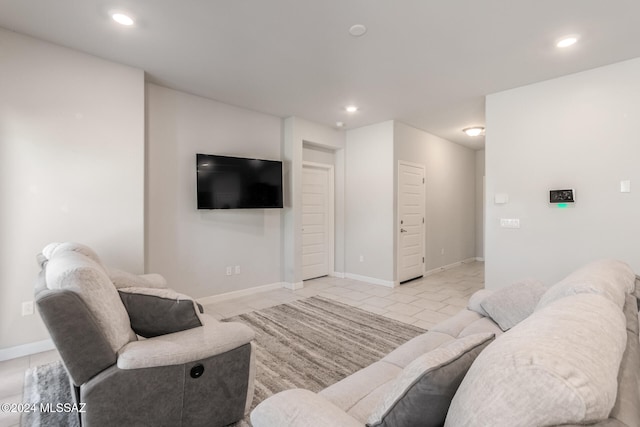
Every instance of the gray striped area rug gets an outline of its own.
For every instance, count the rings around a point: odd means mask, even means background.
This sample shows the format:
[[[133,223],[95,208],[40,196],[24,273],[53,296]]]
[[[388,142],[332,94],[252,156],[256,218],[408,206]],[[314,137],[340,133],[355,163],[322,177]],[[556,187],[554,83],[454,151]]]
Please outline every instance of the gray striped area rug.
[[[313,297],[233,317],[225,320],[245,323],[256,332],[256,369],[255,392],[252,408],[271,395],[290,388],[303,388],[317,392],[380,359],[392,350],[412,338],[425,332],[423,329],[320,297]],[[249,425],[247,416],[237,427]]]

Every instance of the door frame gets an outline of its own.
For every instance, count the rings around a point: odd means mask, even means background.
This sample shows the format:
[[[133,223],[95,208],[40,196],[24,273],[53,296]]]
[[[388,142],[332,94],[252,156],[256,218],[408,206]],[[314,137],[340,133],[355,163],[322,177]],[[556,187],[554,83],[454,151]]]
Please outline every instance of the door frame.
[[[335,184],[334,165],[328,164],[304,161],[302,163],[303,175],[305,167],[306,168],[326,170],[328,174],[328,202],[327,207],[328,213],[327,217],[328,225],[327,229],[328,237],[328,249],[328,275],[335,276],[335,193]]]
[[[426,165],[400,160],[399,159],[396,177],[396,192],[397,196],[396,207],[396,226],[394,230],[396,237],[396,283],[400,285],[400,273],[401,247],[401,234],[399,230],[401,228],[399,223],[400,219],[400,212],[401,202],[400,204],[401,191],[400,174],[402,165],[419,168],[423,170],[424,186],[424,208],[423,215],[424,221],[420,237],[422,242],[422,256],[424,260],[422,271],[422,275],[424,276],[426,269]]]

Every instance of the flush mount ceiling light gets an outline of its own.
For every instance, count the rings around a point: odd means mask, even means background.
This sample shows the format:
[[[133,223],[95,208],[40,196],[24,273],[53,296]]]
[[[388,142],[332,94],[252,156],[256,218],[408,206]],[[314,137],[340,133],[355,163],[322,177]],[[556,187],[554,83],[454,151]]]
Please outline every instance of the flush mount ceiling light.
[[[113,20],[122,25],[127,26],[131,26],[134,24],[134,20],[130,16],[123,13],[118,12],[116,13],[112,13],[111,16]]]
[[[354,105],[348,105],[350,106],[346,106],[345,109],[348,113],[354,113],[358,111],[358,107]]]
[[[566,36],[557,41],[556,46],[559,48],[565,48],[573,45],[578,41],[578,37],[574,35],[570,35],[572,36]]]
[[[354,25],[349,28],[349,32],[352,36],[356,37],[360,37],[366,33],[367,29],[364,25],[360,24],[355,24],[357,25]]]
[[[475,127],[471,127],[463,129],[463,132],[469,136],[478,136],[484,133],[485,128],[480,126],[473,126]]]

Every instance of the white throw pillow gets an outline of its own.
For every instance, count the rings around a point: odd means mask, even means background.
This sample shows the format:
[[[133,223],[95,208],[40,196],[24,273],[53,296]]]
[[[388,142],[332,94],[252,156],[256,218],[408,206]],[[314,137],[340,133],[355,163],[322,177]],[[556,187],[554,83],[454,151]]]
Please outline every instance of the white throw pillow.
[[[482,300],[480,305],[490,318],[496,322],[503,331],[507,331],[532,314],[534,311],[538,302],[547,289],[541,282],[533,279],[527,279],[497,290]]]
[[[468,309],[477,313],[485,317],[489,317],[488,313],[482,308],[481,303],[484,299],[493,294],[496,290],[482,289],[475,292],[469,299],[467,306]]]

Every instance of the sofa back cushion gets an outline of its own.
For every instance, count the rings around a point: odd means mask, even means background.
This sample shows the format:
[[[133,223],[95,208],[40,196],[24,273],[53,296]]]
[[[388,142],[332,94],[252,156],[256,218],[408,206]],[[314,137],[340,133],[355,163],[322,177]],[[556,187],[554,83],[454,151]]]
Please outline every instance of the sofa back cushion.
[[[626,295],[633,292],[634,288],[635,274],[628,264],[615,260],[604,259],[590,263],[575,271],[565,278],[548,289],[539,301],[536,309],[542,308],[560,298],[576,294],[587,293],[603,295],[617,304],[621,310],[624,306]]]
[[[618,374],[618,394],[615,405],[610,415],[610,418],[617,420],[627,426],[640,426],[640,342],[638,318],[637,301],[633,295],[628,295],[624,307],[624,312],[627,323],[627,346],[621,362]]]
[[[490,425],[495,427],[520,425],[533,426],[588,423],[608,417],[616,400],[618,371],[625,348],[627,338],[624,315],[617,305],[602,295],[582,294],[560,299],[535,312],[512,329],[499,337],[480,354],[465,377],[452,402],[445,425],[451,427]]]
[[[127,343],[137,339],[130,325],[130,319],[116,289],[102,266],[95,260],[79,251],[58,249],[51,254],[46,265],[46,284],[49,289],[64,289],[74,292],[80,296],[94,317],[97,324],[103,332],[113,351],[117,352]]]

